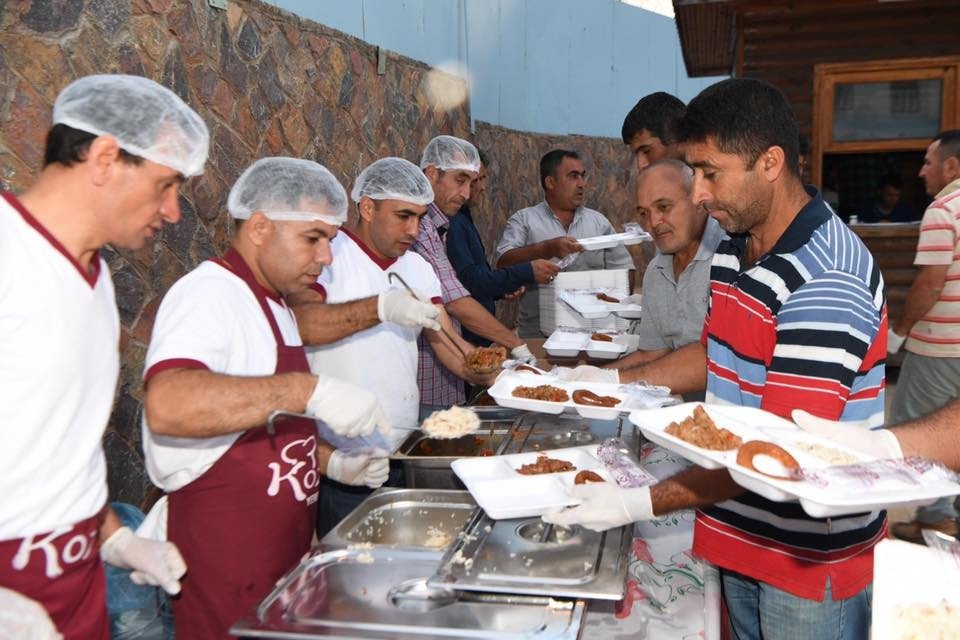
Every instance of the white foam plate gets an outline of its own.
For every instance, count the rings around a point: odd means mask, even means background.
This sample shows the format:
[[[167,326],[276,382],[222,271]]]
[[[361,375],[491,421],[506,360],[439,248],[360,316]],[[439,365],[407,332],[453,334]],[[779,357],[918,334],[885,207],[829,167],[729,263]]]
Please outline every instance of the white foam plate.
[[[669,424],[689,417],[698,403],[687,403],[658,409],[633,411],[629,418],[648,439],[683,456],[702,467],[710,469],[728,468],[734,481],[745,488],[771,500],[780,501],[798,500],[806,512],[813,517],[827,517],[882,509],[894,505],[928,504],[939,497],[960,494],[960,484],[933,474],[924,474],[919,485],[887,476],[869,485],[854,478],[838,479],[832,476],[827,487],[806,480],[778,480],[736,463],[737,451],[713,451],[695,446],[665,432]],[[766,411],[752,408],[705,404],[704,408],[719,427],[728,429],[746,441],[761,440],[774,442],[790,452],[804,470],[814,471],[827,469],[831,464],[797,447],[798,443],[817,444],[850,454],[861,462],[870,462],[875,458],[801,430],[793,423]],[[759,457],[754,463],[760,465],[763,458]]]
[[[948,554],[942,551],[902,541],[885,539],[879,542],[874,549],[874,573],[871,639],[876,640],[901,640],[909,638],[957,637],[944,635],[937,636],[934,632],[924,633],[923,629],[909,627],[907,612],[914,607],[940,607],[945,600],[955,610],[960,607],[960,565]]]
[[[550,336],[543,345],[546,352],[550,355],[557,357],[577,357],[581,351],[586,351],[589,357],[599,359],[615,359],[628,350],[627,345],[617,342],[596,341],[591,339],[592,333],[603,333],[613,336],[620,336],[619,332],[602,330],[594,332],[572,331],[557,328]]]
[[[504,371],[487,392],[500,406],[549,414],[559,414],[565,412],[575,412],[586,418],[604,420],[613,419],[622,412],[631,411],[625,392],[620,391],[620,385],[612,383],[578,382],[562,382],[555,378],[524,372]],[[530,399],[513,396],[512,391],[519,386],[537,386],[547,384],[564,389],[568,392],[569,399],[565,402],[556,402]],[[596,407],[574,403],[572,399],[573,391],[584,388],[599,395],[613,396],[621,400],[619,405],[612,407]]]
[[[628,294],[623,290],[608,287],[602,288],[578,289],[565,289],[560,292],[560,298],[580,315],[587,319],[597,319],[606,317],[613,313],[620,317],[633,319],[641,317],[642,306],[638,303],[624,302],[617,303],[607,302],[597,299],[597,293],[603,293],[622,301],[628,298]],[[630,299],[636,300],[639,296],[629,296]]]
[[[456,459],[450,466],[482,509],[493,519],[532,517],[578,503],[567,494],[567,489],[573,486],[576,474],[583,470],[595,471],[608,482],[616,482],[596,455],[598,444],[552,450],[542,453],[534,452],[484,458],[476,457]],[[522,465],[535,462],[538,455],[547,455],[551,458],[569,461],[576,467],[576,471],[533,475],[523,475],[516,472]]]
[[[590,237],[576,240],[586,251],[606,249],[614,247],[620,244],[627,245],[633,245],[651,239],[650,234],[642,233],[624,232],[621,233]]]

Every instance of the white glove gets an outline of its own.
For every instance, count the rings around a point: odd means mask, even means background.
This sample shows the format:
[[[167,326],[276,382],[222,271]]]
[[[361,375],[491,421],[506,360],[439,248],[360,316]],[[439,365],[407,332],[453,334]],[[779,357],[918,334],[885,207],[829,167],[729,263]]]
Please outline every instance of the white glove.
[[[121,527],[101,545],[100,554],[103,561],[119,568],[132,570],[130,580],[137,584],[159,585],[169,594],[174,595],[180,592],[181,588],[179,580],[186,572],[187,567],[177,547],[171,542],[153,540],[136,536],[128,527]]]
[[[403,289],[390,289],[379,294],[377,306],[378,317],[383,322],[390,322],[407,327],[422,327],[439,331],[441,326],[438,320],[440,311],[434,304],[422,301],[423,297],[419,292],[414,291],[414,295]]]
[[[365,485],[370,488],[380,487],[387,479],[390,471],[389,465],[388,452],[378,448],[361,448],[345,453],[339,450],[334,450],[331,455],[327,464],[326,475],[330,479],[347,485],[358,486]]]
[[[324,421],[335,433],[347,437],[367,436],[377,430],[388,436],[392,430],[377,399],[371,392],[352,384],[321,375],[307,404],[306,413]]]
[[[567,382],[594,382],[613,383],[618,384],[620,381],[618,369],[606,369],[600,368],[590,365],[580,365],[572,369],[565,367],[555,367],[553,370],[559,380]]]
[[[523,364],[535,364],[536,360],[534,356],[526,344],[522,344],[510,350],[511,358]]]
[[[603,531],[635,522],[649,520],[654,518],[649,487],[625,488],[611,482],[577,484],[567,490],[570,496],[581,500],[580,505],[558,511],[545,514],[541,517],[545,522],[567,526],[576,524],[595,531]]]
[[[871,430],[860,426],[828,420],[814,416],[801,409],[794,409],[791,414],[794,421],[802,430],[847,446],[877,458],[885,459],[889,458],[902,459],[904,456],[898,440],[893,432],[887,429],[879,429]]]
[[[894,331],[891,327],[888,331],[888,345],[887,350],[889,354],[894,354],[899,351],[905,341],[907,336],[902,336],[894,332]]]

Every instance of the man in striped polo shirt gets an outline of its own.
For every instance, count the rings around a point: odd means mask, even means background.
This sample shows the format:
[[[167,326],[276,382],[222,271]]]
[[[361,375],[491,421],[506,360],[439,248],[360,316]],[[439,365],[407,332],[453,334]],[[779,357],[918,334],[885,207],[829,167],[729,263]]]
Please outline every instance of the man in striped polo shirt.
[[[960,262],[957,258],[960,253],[960,130],[942,132],[929,144],[919,176],[924,179],[927,193],[935,199],[922,216],[915,263],[918,269],[902,313],[892,324],[888,339],[889,353],[896,353],[904,342],[906,351],[892,404],[889,423],[893,425],[925,416],[960,396]],[[932,528],[956,536],[960,530],[954,498],[944,498],[929,507],[918,509],[916,521],[892,525],[894,535],[909,540],[922,541],[921,528]]]
[[[839,220],[814,189],[804,189],[798,171],[798,130],[789,106],[778,89],[754,79],[730,79],[707,88],[692,101],[677,127],[685,158],[695,171],[694,197],[731,237],[716,249],[711,272],[711,298],[701,340],[653,362],[621,373],[623,380],[645,379],[683,393],[705,388],[707,402],[762,408],[788,418],[793,408],[802,407],[821,417],[873,427],[882,426],[887,322],[882,280],[878,267],[860,240]],[[577,522],[600,530],[688,507],[698,507],[693,551],[720,568],[725,599],[735,637],[798,640],[867,638],[870,617],[873,547],[885,532],[885,515],[874,512],[829,519],[810,518],[797,503],[773,503],[738,486],[726,472],[693,467],[648,489],[624,489],[601,483],[576,488],[584,503],[568,511],[544,517],[562,523]]]

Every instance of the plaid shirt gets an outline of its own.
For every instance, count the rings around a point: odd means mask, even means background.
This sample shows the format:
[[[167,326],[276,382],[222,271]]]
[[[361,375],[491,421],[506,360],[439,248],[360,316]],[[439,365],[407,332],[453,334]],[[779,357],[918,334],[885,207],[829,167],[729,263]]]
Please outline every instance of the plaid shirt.
[[[445,305],[471,294],[460,282],[447,256],[444,237],[449,225],[449,220],[432,202],[421,222],[417,239],[413,246],[413,250],[423,257],[433,268],[441,283],[443,305]],[[446,406],[461,405],[466,401],[463,381],[445,367],[436,357],[422,331],[418,341],[419,355],[418,376],[421,404],[442,405]],[[460,332],[460,323],[451,317],[455,330]]]

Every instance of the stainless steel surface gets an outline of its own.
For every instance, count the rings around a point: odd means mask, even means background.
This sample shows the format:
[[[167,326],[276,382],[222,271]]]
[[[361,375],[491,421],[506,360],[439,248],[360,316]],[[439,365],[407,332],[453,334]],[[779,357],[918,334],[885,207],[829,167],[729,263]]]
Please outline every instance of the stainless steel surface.
[[[278,419],[287,418],[303,418],[311,420],[316,420],[316,417],[306,414],[281,410],[273,410],[268,414],[266,426],[267,433],[271,435],[275,435],[275,423]]]
[[[622,418],[609,421],[588,420],[573,414],[562,414],[554,415],[535,413],[526,413],[517,421],[514,435],[504,454],[549,450],[577,446],[599,442],[606,437],[618,437],[622,429]]]
[[[462,638],[576,640],[586,607],[582,601],[558,601],[551,598],[508,595],[462,593],[428,585],[426,580],[436,569],[437,553],[387,548],[330,550],[321,546],[284,578],[254,613],[233,626],[231,634],[264,638],[363,638],[375,640]]]
[[[328,548],[362,544],[385,546],[431,549],[441,552],[448,548],[476,509],[476,504],[468,492],[414,489],[380,488],[366,499],[320,541]]]
[[[388,275],[388,281],[396,280],[400,282],[414,298],[423,302],[427,302],[419,298],[415,292],[405,281],[400,275],[394,272],[390,272]],[[460,353],[465,362],[467,357],[459,343],[441,324],[440,330]]]
[[[464,532],[444,555],[438,573],[427,582],[432,586],[484,592],[532,594],[583,599],[619,600],[624,596],[628,554],[632,538],[632,525],[599,533],[579,527],[546,528],[539,518],[493,520],[479,510],[466,526]]]

